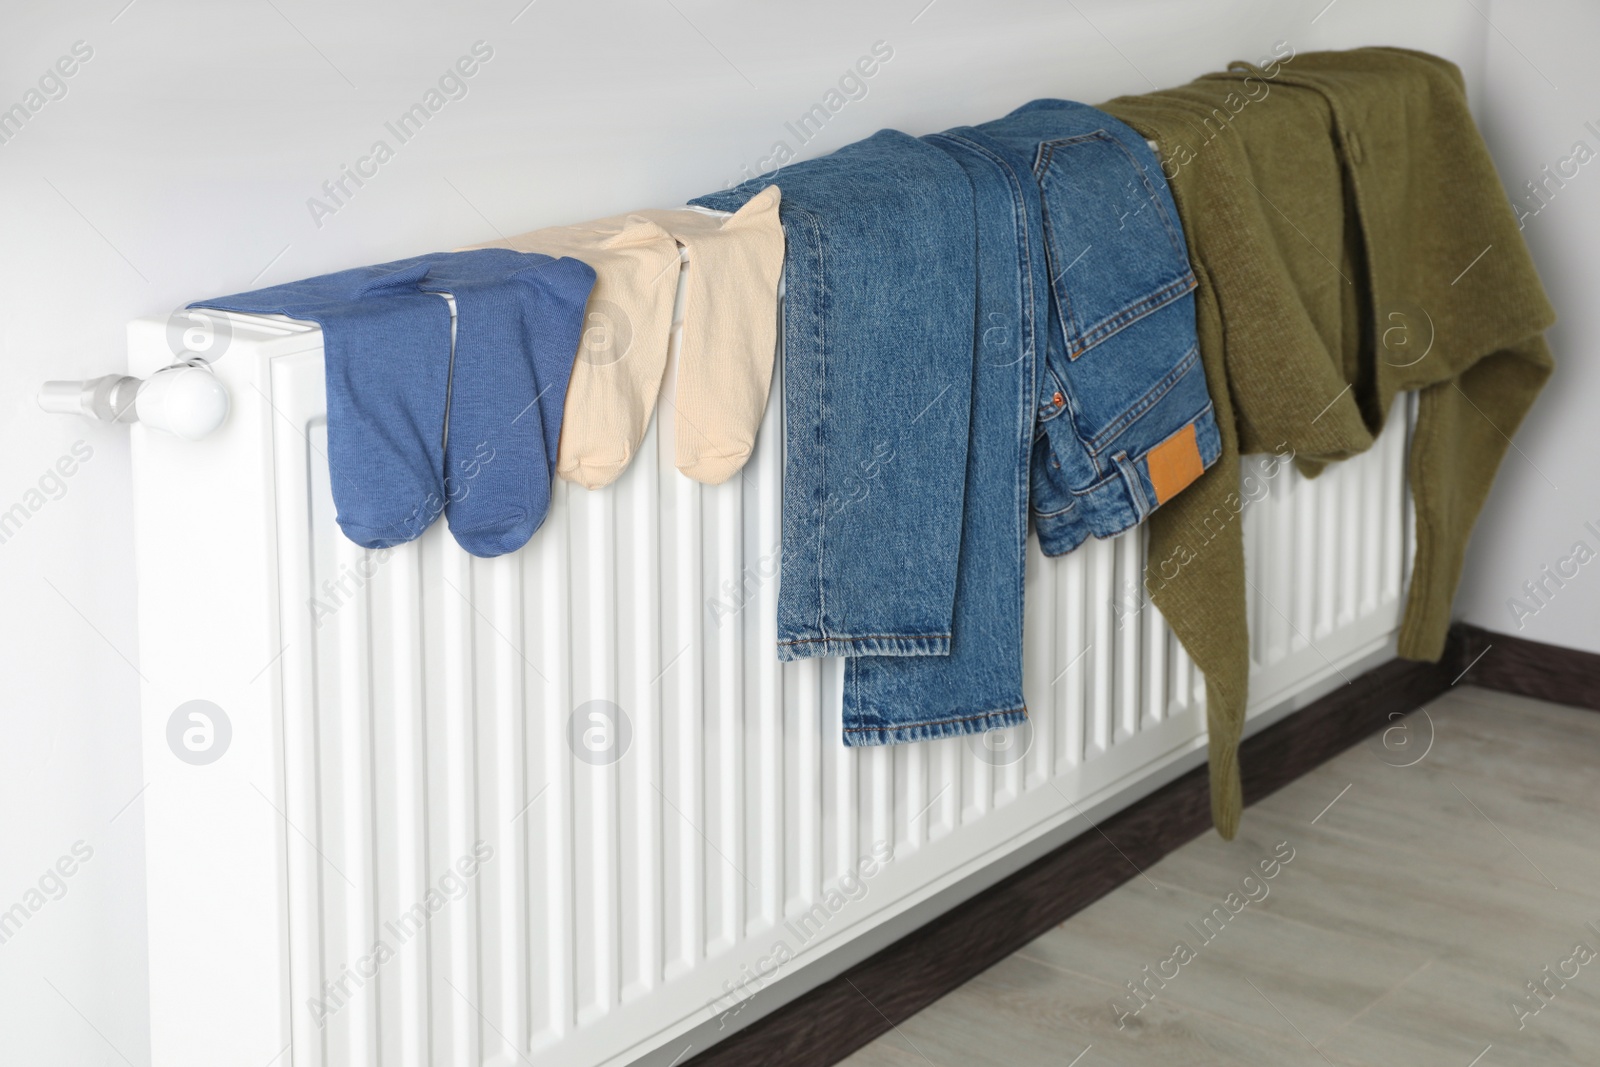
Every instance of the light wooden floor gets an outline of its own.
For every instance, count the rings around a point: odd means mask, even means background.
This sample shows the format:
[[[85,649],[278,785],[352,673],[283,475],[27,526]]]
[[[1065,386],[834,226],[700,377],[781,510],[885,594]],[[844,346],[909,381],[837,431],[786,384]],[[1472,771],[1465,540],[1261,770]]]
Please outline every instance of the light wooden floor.
[[[1600,959],[1574,949],[1600,949],[1600,714],[1463,686],[1247,810],[1239,839],[1226,844],[1213,833],[1188,845],[846,1060],[849,1067],[1077,1067],[1207,1065],[1462,1067],[1600,1065]],[[1284,842],[1294,857],[1267,882],[1256,868]],[[1228,920],[1213,919],[1207,943],[1194,929],[1218,906]],[[1119,1029],[1116,1003],[1143,1008]],[[1194,953],[1187,962],[1166,963],[1180,940]],[[1524,983],[1543,978],[1547,999],[1537,999]],[[1129,981],[1145,981],[1148,1003],[1127,990]],[[1519,1020],[1512,1002],[1542,1009]],[[1246,890],[1261,900],[1240,905]]]

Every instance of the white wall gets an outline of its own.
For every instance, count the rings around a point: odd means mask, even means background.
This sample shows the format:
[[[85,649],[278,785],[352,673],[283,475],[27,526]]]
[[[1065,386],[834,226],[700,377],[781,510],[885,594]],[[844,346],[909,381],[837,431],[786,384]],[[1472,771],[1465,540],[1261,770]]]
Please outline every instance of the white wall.
[[[1580,141],[1600,160],[1600,69],[1592,52],[1600,37],[1600,7],[1582,0],[1501,0],[1489,13],[1499,31],[1488,38],[1487,85],[1479,117],[1508,193],[1528,211],[1523,230],[1559,319],[1550,335],[1557,371],[1515,440],[1517,450],[1508,455],[1473,541],[1456,612],[1474,624],[1535,640],[1600,653],[1600,416],[1600,302],[1594,295],[1600,276],[1600,161],[1562,165]],[[1524,187],[1529,181],[1546,181],[1542,205]],[[1555,175],[1577,173],[1558,185],[1540,171],[1548,166]]]
[[[887,125],[918,133],[990,118],[1039,95],[1094,100],[1176,83],[1287,39],[1299,50],[1398,42],[1451,56],[1479,83],[1487,28],[1471,6],[1439,0],[1402,5],[1380,0],[1273,2],[954,0],[762,5],[725,0],[525,1],[324,5],[305,0],[205,3],[186,0],[44,4],[8,0],[0,22],[0,107],[9,107],[80,40],[94,53],[0,152],[0,512],[21,501],[31,514],[0,547],[4,741],[0,746],[0,910],[20,901],[79,840],[93,853],[0,949],[0,1043],[6,1063],[146,1064],[141,782],[126,433],[38,411],[32,396],[42,379],[91,377],[122,368],[124,322],[199,298],[638,206],[676,203],[758,168],[780,138],[804,156],[821,154]],[[1497,568],[1475,556],[1476,615],[1498,612],[1500,569],[1517,579],[1572,540],[1558,523],[1534,522],[1522,507],[1587,518],[1575,495],[1587,458],[1574,444],[1595,425],[1566,393],[1543,403],[1523,446],[1567,494],[1546,499],[1529,480],[1508,478],[1497,500],[1505,513],[1481,541],[1508,547]],[[306,201],[387,133],[383,128],[480,39],[494,57],[338,211],[315,225]],[[1549,107],[1524,123],[1521,104],[1495,107],[1504,139],[1533,162],[1554,158],[1584,117],[1578,81],[1549,99],[1496,48],[1493,63],[1518,99]],[[1560,336],[1576,347],[1585,308],[1573,306],[1578,272],[1599,253],[1582,248],[1575,228],[1597,223],[1600,195],[1584,187],[1565,195],[1532,235],[1568,319]],[[816,104],[878,40],[894,49],[861,98],[844,105],[812,143],[800,146],[784,125]],[[1587,57],[1548,4],[1548,24],[1505,27],[1526,51],[1553,41],[1558,77],[1577,79]],[[81,439],[93,457],[34,498],[28,491]],[[1578,592],[1557,606],[1571,623],[1544,636],[1580,644]],[[1585,576],[1591,606],[1600,591],[1600,564]],[[1573,360],[1562,383],[1581,382]]]

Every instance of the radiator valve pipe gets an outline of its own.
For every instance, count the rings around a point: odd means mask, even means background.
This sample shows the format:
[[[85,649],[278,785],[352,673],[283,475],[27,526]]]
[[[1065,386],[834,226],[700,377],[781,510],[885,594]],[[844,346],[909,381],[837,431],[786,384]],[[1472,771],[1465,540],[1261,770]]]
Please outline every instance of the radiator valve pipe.
[[[109,375],[85,381],[51,381],[44,383],[38,395],[38,404],[46,412],[81,415],[107,422],[124,423],[138,422],[188,441],[200,440],[221,426],[230,412],[230,399],[226,387],[207,367],[184,363],[165,368],[145,380],[123,375]]]

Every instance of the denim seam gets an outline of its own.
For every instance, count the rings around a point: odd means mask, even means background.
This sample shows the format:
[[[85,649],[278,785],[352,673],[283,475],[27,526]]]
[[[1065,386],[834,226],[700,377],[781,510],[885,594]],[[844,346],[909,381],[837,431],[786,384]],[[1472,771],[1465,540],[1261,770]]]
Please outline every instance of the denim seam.
[[[827,354],[825,333],[827,292],[825,281],[825,262],[819,224],[815,216],[801,208],[791,206],[790,211],[802,220],[809,232],[811,245],[815,250],[816,260],[818,305],[816,309],[814,329],[817,337],[817,350],[818,381],[816,390],[818,417],[818,426],[826,425],[825,391]],[[818,488],[821,498],[818,502],[818,519],[816,527],[816,550],[817,615],[815,627],[817,633],[824,635],[820,640],[827,640],[826,612],[825,547],[827,486],[826,477],[826,448],[818,448]]]
[[[1009,160],[1002,154],[976,141],[958,134],[935,134],[929,139],[951,141],[988,160],[1001,172],[1012,189],[1013,219],[1017,229],[1017,241],[1021,254],[1018,265],[1018,288],[1026,292],[1025,320],[1028,326],[1023,358],[1034,373],[1024,375],[1021,406],[1018,412],[1019,427],[1023,429],[1022,450],[1025,456],[1031,445],[1034,424],[1055,418],[1060,412],[1053,412],[1045,420],[1036,417],[1037,394],[1028,387],[1037,381],[1039,333],[1032,270],[1033,257],[1029,244],[1031,228],[1026,205],[1026,186]],[[1027,484],[1030,480],[1027,461],[1021,465],[1017,487],[1024,501],[1022,512],[1025,542]],[[1026,181],[1037,191],[1036,179],[1030,172]]]
[[[909,730],[927,727],[962,723],[996,716],[1026,712],[1026,705],[1013,708],[999,709],[953,718],[896,724],[888,726],[842,727],[844,733],[883,732],[894,734],[904,730]]]
[[[1035,517],[1046,519],[1059,517],[1075,511],[1080,504],[1075,498],[1065,507],[1056,511],[1047,513],[1034,508],[1033,513]],[[1102,486],[1107,483],[1105,479],[1095,485]],[[1083,494],[1077,494],[1073,491],[1074,495],[1088,495],[1093,489]]]
[[[1061,409],[1042,421],[1047,422],[1064,415],[1071,433],[1076,440],[1082,441],[1082,433],[1079,428],[1079,415],[1074,409],[1074,397],[1069,381],[1063,379],[1050,365],[1049,358],[1044,358],[1045,371],[1050,374],[1063,398]],[[1089,454],[1098,472],[1099,466],[1092,452]]]
[[[1109,426],[1085,443],[1089,450],[1095,452],[1101,451],[1117,436],[1135,422],[1186,377],[1198,362],[1198,344],[1191,346],[1178,363],[1161,379],[1155,383]]]
[[[1098,494],[1121,475],[1115,472],[1104,477],[1082,490],[1069,488],[1068,492],[1074,497],[1084,497]],[[1077,506],[1077,500],[1066,507],[1053,512],[1042,512],[1035,509],[1033,513],[1037,518],[1053,518],[1068,513]],[[1197,423],[1213,412],[1213,404],[1208,400],[1207,404],[1194,415],[1185,421],[1185,425]],[[1138,456],[1138,460],[1144,460],[1155,446]]]
[[[1102,127],[1085,133],[1041,141],[1036,169],[1048,166],[1057,148],[1092,141],[1109,141],[1113,139],[1107,130]]]
[[[969,735],[997,729],[1006,729],[1027,721],[1027,713],[1025,708],[1019,711],[995,712],[973,719],[942,725],[916,725],[908,727],[892,727],[868,728],[860,734],[842,734],[841,741],[847,747],[901,744]]]
[[[1153,510],[1145,493],[1140,479],[1136,461],[1130,461],[1125,450],[1117,453],[1114,459],[1134,504],[1136,513],[1140,521],[1146,518]]]
[[[1061,413],[1065,415],[1072,433],[1077,440],[1082,440],[1082,433],[1080,429],[1080,416],[1074,407],[1074,396],[1069,380],[1057,375],[1057,383],[1064,400]],[[1095,457],[1090,452],[1091,460]],[[1095,463],[1098,471],[1098,462]]]
[[[1075,317],[1072,310],[1071,294],[1058,284],[1061,277],[1055,274],[1054,257],[1051,251],[1051,242],[1047,239],[1045,243],[1046,263],[1046,273],[1050,288],[1056,297],[1057,311],[1060,316],[1064,344],[1069,351],[1072,347],[1071,336],[1074,331]],[[1031,172],[1036,185],[1053,156],[1055,142],[1042,142],[1036,152]],[[1047,235],[1052,232],[1049,209],[1041,190],[1040,200],[1041,222],[1041,232]]]
[[[1083,355],[1134,323],[1188,294],[1198,286],[1191,269],[1186,268],[1182,276],[1152,293],[1138,299],[1116,312],[1107,316],[1091,328],[1080,332],[1078,348],[1068,352],[1068,361],[1075,361]]]
[[[1031,359],[1034,373],[1025,376],[1023,402],[1019,417],[1030,429],[1024,449],[1034,436],[1031,432],[1032,427],[1052,420],[1068,409],[1066,402],[1042,418],[1037,415],[1037,395],[1028,389],[1028,385],[1037,382],[1039,367],[1039,346],[1040,332],[1037,295],[1035,291],[1032,264],[1036,255],[1029,244],[1032,233],[1026,205],[1026,189],[1015,168],[1003,155],[978,142],[957,134],[945,133],[930,136],[934,140],[946,140],[959,144],[993,162],[1005,175],[1015,194],[1013,198],[1014,218],[1019,216],[1018,243],[1023,252],[1019,265],[1019,285],[1026,293],[1027,344],[1024,359]],[[1065,399],[1066,389],[1047,365],[1045,370]],[[1027,180],[1037,192],[1036,177],[1030,173]],[[1023,476],[1026,480],[1027,465],[1023,464]],[[1024,522],[1027,508],[1023,507]]]
[[[1033,255],[1030,243],[1032,228],[1028,213],[1024,181],[1009,162],[998,153],[974,142],[965,141],[970,149],[991,160],[1012,188],[1013,220],[1017,230],[1018,264],[1018,289],[1026,294],[1024,314],[1028,326],[1022,358],[1025,363],[1020,381],[1017,415],[1022,460],[1013,476],[1014,499],[1019,503],[1016,514],[1019,549],[1026,553],[1031,472],[1028,456],[1037,418],[1038,339],[1039,334],[1036,297],[1033,284]],[[1018,568],[1017,583],[1018,605],[1024,604],[1026,583],[1025,568]],[[1030,173],[1025,180],[1037,191],[1035,179]],[[1004,714],[1026,709],[1008,709]]]
[[[855,643],[876,640],[945,641],[950,640],[952,635],[948,632],[929,634],[893,634],[833,635],[815,638],[800,638],[781,640],[776,643],[781,646],[789,646],[803,644],[830,643]]]
[[[1024,312],[1027,325],[1027,340],[1024,356],[1027,362],[1020,383],[1019,427],[1021,431],[1021,461],[1014,475],[1015,498],[1018,502],[1016,538],[1024,561],[1026,557],[1032,477],[1031,462],[1032,443],[1036,426],[1039,377],[1042,364],[1038,295],[1034,285],[1034,266],[1040,251],[1033,248],[1031,240],[1035,228],[1028,211],[1027,189],[1032,188],[1037,197],[1037,186],[1031,175],[1019,176],[1015,168],[1007,164],[1005,171],[1017,192],[1014,207],[1020,218],[1018,247],[1021,253],[1018,264],[1020,289],[1026,294]],[[1018,611],[1025,610],[1026,582],[1026,564],[1017,570],[1016,583]],[[1042,211],[1042,196],[1039,202]]]

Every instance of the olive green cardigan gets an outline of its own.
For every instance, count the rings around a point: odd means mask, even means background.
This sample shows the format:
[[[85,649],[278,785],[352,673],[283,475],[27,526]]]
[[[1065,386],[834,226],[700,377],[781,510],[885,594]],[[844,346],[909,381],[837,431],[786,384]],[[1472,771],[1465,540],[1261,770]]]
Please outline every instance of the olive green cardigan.
[[[1262,69],[1242,62],[1177,89],[1116,99],[1101,107],[1158,144],[1198,279],[1197,320],[1201,354],[1223,441],[1221,458],[1203,477],[1151,516],[1146,589],[1206,678],[1213,821],[1225,839],[1235,834],[1243,807],[1237,755],[1246,705],[1249,659],[1240,507],[1241,454],[1291,451],[1305,474],[1370,448],[1399,391],[1420,393],[1408,472],[1416,515],[1416,551],[1398,651],[1405,658],[1436,661],[1442,654],[1468,536],[1513,434],[1553,369],[1542,333],[1555,320],[1513,213],[1466,103],[1460,71],[1445,59],[1396,48],[1296,55]]]

